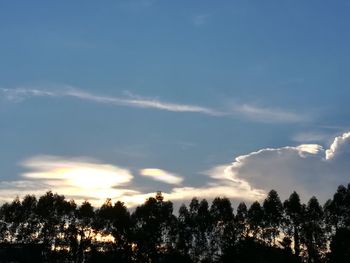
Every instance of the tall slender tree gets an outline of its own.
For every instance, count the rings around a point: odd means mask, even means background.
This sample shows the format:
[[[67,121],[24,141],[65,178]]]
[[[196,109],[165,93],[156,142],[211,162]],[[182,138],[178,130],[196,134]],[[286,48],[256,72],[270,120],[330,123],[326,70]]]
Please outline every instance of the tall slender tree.
[[[303,218],[302,207],[299,195],[294,191],[290,196],[284,203],[285,216],[284,225],[286,229],[286,234],[292,238],[293,240],[294,248],[294,252],[296,256],[300,256],[300,235],[302,222]]]
[[[237,208],[237,212],[235,218],[235,223],[237,231],[237,236],[240,240],[241,239],[247,236],[247,214],[248,212],[246,204],[244,202],[240,202]]]
[[[259,202],[257,201],[256,201],[252,203],[248,211],[247,216],[248,230],[250,235],[254,238],[259,238],[262,230],[262,225],[264,217],[264,212]]]
[[[307,205],[305,214],[303,219],[303,229],[302,227],[303,235],[303,241],[307,248],[308,259],[308,263],[314,263],[321,262],[321,260],[324,255],[326,247],[327,242],[326,241],[324,227],[324,215],[323,210],[318,201],[316,197],[312,197],[309,201]]]

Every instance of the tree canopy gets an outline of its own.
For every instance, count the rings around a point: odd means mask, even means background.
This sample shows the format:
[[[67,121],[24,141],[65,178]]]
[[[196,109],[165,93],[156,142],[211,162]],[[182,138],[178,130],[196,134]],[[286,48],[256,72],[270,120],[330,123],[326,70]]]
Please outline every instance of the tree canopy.
[[[211,203],[204,199],[200,200],[194,197],[188,205],[182,204],[178,211],[173,212],[173,203],[165,199],[160,191],[130,212],[123,202],[107,199],[100,207],[94,208],[87,200],[78,206],[73,200],[67,200],[63,195],[55,194],[50,191],[38,198],[32,195],[26,195],[22,200],[17,197],[10,203],[4,203],[0,209],[0,256],[6,261],[17,260],[20,254],[30,258],[30,253],[37,258],[41,255],[41,262],[154,262],[210,263],[243,262],[321,262],[350,262],[350,186],[339,186],[333,197],[321,206],[316,197],[312,197],[306,204],[302,203],[298,193],[292,192],[289,198],[282,203],[276,190],[271,190],[262,202],[254,201],[248,207],[243,201],[234,209],[229,199],[222,196],[213,199]]]

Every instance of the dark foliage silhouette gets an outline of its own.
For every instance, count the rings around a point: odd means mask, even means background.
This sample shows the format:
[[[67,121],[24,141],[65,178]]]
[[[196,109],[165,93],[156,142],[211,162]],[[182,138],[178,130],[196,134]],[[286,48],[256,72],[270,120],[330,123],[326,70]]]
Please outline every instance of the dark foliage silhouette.
[[[114,262],[169,263],[173,262],[190,263],[250,263],[280,262],[291,263],[335,263],[350,262],[350,184],[346,187],[341,185],[331,199],[321,206],[316,197],[312,197],[306,204],[302,204],[299,196],[295,191],[282,203],[276,191],[272,189],[263,202],[255,201],[249,207],[243,202],[238,205],[235,213],[229,198],[217,197],[210,203],[206,200],[192,199],[188,206],[184,204],[180,206],[178,213],[174,213],[172,201],[165,201],[160,191],[130,212],[122,202],[118,201],[114,203],[108,198],[101,207],[95,209],[87,200],[78,207],[73,200],[68,200],[63,196],[50,191],[38,198],[29,194],[21,200],[17,197],[12,202],[3,204],[0,209],[0,262],[37,262]]]

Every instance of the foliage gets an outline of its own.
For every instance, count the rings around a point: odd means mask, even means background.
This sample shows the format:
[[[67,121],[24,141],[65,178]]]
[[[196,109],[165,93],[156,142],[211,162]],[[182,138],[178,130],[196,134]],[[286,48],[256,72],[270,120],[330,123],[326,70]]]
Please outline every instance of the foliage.
[[[18,251],[25,253],[32,246],[43,251],[43,262],[153,262],[213,263],[240,262],[306,262],[310,263],[335,262],[350,262],[350,185],[346,186],[339,186],[333,197],[322,208],[316,197],[312,197],[307,204],[302,204],[299,195],[295,192],[282,204],[276,190],[271,190],[261,205],[258,201],[253,202],[248,209],[245,203],[240,203],[235,214],[229,199],[222,197],[215,198],[210,205],[207,200],[192,199],[188,206],[181,205],[177,214],[173,214],[173,203],[166,201],[160,192],[148,199],[131,213],[121,201],[113,202],[109,199],[100,207],[96,209],[86,200],[78,207],[73,200],[66,200],[64,196],[48,192],[38,198],[29,194],[21,200],[17,197],[11,202],[3,204],[0,209],[0,255],[9,261],[18,258]]]

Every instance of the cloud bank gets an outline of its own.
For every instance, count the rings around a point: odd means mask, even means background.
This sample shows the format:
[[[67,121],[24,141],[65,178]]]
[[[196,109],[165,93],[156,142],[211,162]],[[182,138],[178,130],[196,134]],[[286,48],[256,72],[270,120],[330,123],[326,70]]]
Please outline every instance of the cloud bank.
[[[133,181],[135,177],[129,169],[124,168],[114,165],[102,163],[94,159],[85,157],[73,158],[44,155],[39,155],[21,162],[21,166],[30,171],[22,173],[19,180],[13,181],[4,181],[0,182],[0,201],[10,201],[17,195],[21,197],[26,194],[30,194],[41,195],[50,190],[64,195],[68,198],[74,198],[78,203],[87,200],[97,206],[101,205],[106,198],[123,201],[128,206],[134,206],[143,203],[149,196],[154,196],[155,192],[143,192],[139,190],[142,186],[135,185]],[[230,178],[214,178],[209,174],[203,176],[205,182],[202,187],[179,186],[183,181],[183,177],[173,174],[161,169],[156,168],[148,169],[140,169],[140,176],[176,186],[168,192],[164,192],[164,196],[168,199],[175,201],[185,201],[190,199],[195,196],[199,198],[210,198],[224,195],[230,198],[242,198],[246,200],[252,200],[261,199],[265,193],[257,189],[252,189],[247,182],[240,180],[233,180]]]
[[[175,186],[169,191],[164,193],[165,197],[173,201],[187,201],[194,197],[211,199],[217,196],[225,196],[232,199],[251,202],[255,200],[262,200],[270,189],[277,189],[282,199],[286,199],[292,191],[296,190],[305,202],[314,194],[323,202],[332,196],[338,185],[350,183],[350,131],[335,138],[333,142],[327,150],[319,144],[302,144],[298,146],[288,146],[277,148],[267,148],[236,157],[231,164],[215,166],[199,176],[197,180],[204,183],[200,186],[182,185],[183,177],[158,168],[147,169],[140,169],[140,176]],[[83,157],[76,158],[42,155],[24,160],[21,164],[28,171],[20,175],[19,179],[15,181],[0,181],[0,201],[10,201],[17,195],[22,196],[29,193],[39,195],[48,190],[55,191],[79,202],[87,199],[98,206],[107,198],[123,201],[128,206],[133,206],[143,203],[147,197],[154,196],[154,192],[142,192],[142,187],[135,184],[133,180],[135,177],[129,169],[100,162],[94,159]]]
[[[267,191],[274,189],[278,191],[282,199],[286,199],[292,191],[296,190],[305,201],[314,194],[323,202],[330,198],[339,184],[346,184],[350,182],[350,131],[339,136],[335,137],[328,149],[318,144],[303,144],[296,146],[288,146],[277,148],[267,148],[236,157],[231,164],[215,166],[199,176],[198,180],[204,183],[200,186],[182,185],[184,177],[158,168],[151,168],[140,169],[139,176],[162,182],[174,186],[170,191],[164,193],[165,198],[175,201],[185,201],[194,197],[211,199],[217,196],[225,196],[232,199],[249,201],[262,200],[265,196]],[[11,200],[17,195],[21,196],[28,193],[40,195],[46,191],[51,190],[75,199],[79,202],[86,199],[91,200],[95,205],[99,205],[107,198],[124,201],[130,207],[144,202],[147,197],[155,194],[151,192],[142,192],[142,186],[135,185],[133,180],[135,177],[129,169],[110,164],[106,164],[88,157],[71,158],[56,156],[40,155],[24,160],[21,164],[27,171],[20,175],[18,180],[0,182],[0,200],[5,201]]]

